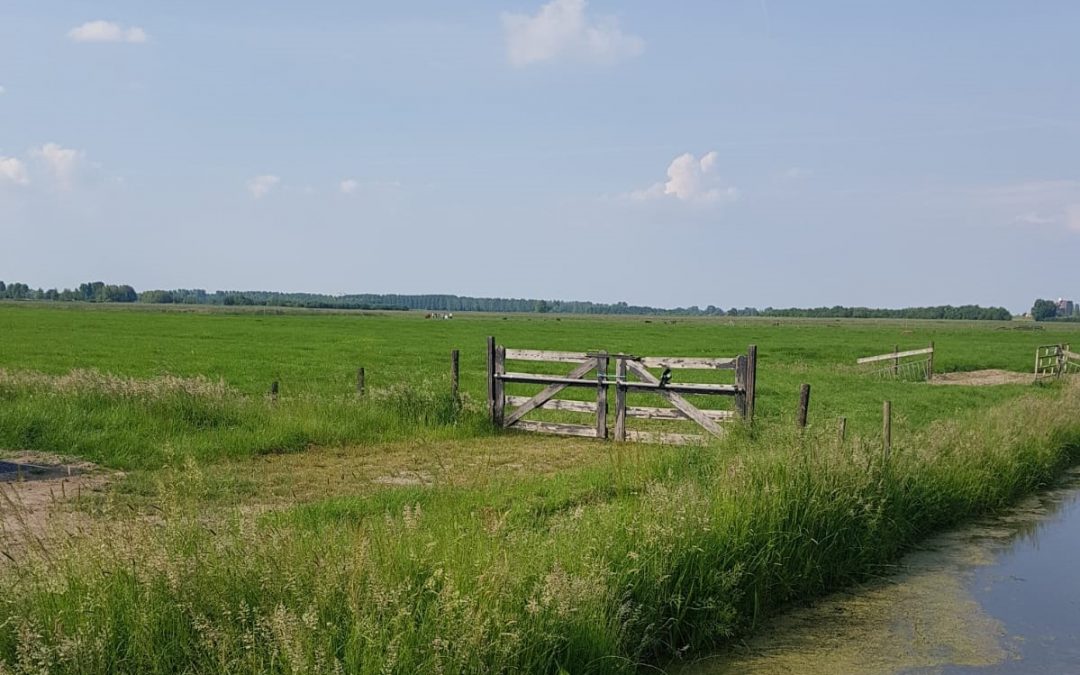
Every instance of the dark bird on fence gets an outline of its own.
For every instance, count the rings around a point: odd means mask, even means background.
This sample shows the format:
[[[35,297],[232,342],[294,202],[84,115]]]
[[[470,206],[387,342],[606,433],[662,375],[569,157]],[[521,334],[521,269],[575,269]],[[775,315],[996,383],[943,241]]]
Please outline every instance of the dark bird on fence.
[[[672,378],[672,372],[669,367],[665,367],[660,377],[659,386],[664,387],[670,383]]]

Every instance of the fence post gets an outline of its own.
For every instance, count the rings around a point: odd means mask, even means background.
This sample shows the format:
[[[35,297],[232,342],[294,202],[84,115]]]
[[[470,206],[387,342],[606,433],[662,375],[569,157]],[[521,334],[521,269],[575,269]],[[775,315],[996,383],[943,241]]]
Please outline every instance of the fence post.
[[[606,379],[609,362],[609,358],[606,353],[602,353],[596,356],[597,398],[596,425],[596,438],[605,439],[608,437],[607,428],[607,384]]]
[[[752,424],[754,416],[756,397],[756,368],[757,346],[752,344],[748,346],[747,358],[746,381],[746,418],[748,422]]]
[[[1056,348],[1056,377],[1059,378],[1064,374],[1064,346],[1060,344]]]
[[[838,435],[840,443],[843,444],[845,440],[846,432],[846,417],[842,416],[838,418]]]
[[[626,356],[616,356],[616,403],[615,440],[621,442],[626,440],[626,387],[625,382],[627,375]]]
[[[495,413],[494,418],[496,425],[501,428],[504,420],[505,398],[504,385],[503,381],[496,376],[494,379],[494,409]],[[495,346],[495,356],[494,361],[495,375],[501,375],[505,373],[505,347],[501,345]]]
[[[359,367],[357,371],[356,380],[356,390],[358,395],[363,396],[366,388],[366,375],[364,367]]]
[[[927,381],[931,381],[933,377],[934,365],[934,350],[935,348],[934,341],[930,341],[929,347],[931,351],[929,355],[927,370]]]
[[[893,363],[893,373],[894,377],[898,377],[899,371],[899,356],[894,356]],[[894,355],[899,354],[899,346],[894,344]]]
[[[495,410],[495,340],[494,336],[487,336],[487,399],[489,416],[494,425],[496,421]]]
[[[891,451],[891,402],[887,400],[883,402],[883,443],[884,455],[887,460],[890,457]]]
[[[451,388],[452,400],[456,403],[459,399],[459,350],[454,348],[451,352]]]
[[[807,424],[808,409],[809,405],[811,388],[810,384],[805,383],[801,385],[799,403],[797,424],[800,429],[804,429]]]
[[[273,380],[271,386],[270,390],[270,394],[271,402],[276,404],[278,400],[279,388],[279,384],[278,380]]]

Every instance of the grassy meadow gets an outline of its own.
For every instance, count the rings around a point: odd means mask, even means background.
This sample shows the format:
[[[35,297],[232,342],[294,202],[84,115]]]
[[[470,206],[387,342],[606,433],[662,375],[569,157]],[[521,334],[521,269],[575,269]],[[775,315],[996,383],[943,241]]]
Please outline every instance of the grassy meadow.
[[[447,322],[404,313],[184,310],[0,303],[0,451],[35,450],[79,456],[123,472],[102,495],[56,505],[59,515],[45,531],[31,527],[14,499],[0,502],[6,537],[0,541],[0,672],[413,673],[531,672],[622,673],[694,659],[722,648],[785,607],[889,570],[899,555],[931,532],[998,509],[1047,484],[1080,457],[1080,386],[1070,383],[965,387],[878,378],[853,364],[857,357],[936,344],[936,372],[996,369],[1030,372],[1036,345],[1071,341],[1080,327],[1028,323],[459,315]],[[675,356],[732,356],[758,345],[757,422],[705,447],[679,448],[492,432],[485,419],[484,338],[489,334],[510,347]],[[884,399],[894,401],[894,450],[888,459],[880,452],[880,409]],[[800,435],[793,427],[799,384],[813,385],[809,428]],[[449,351],[460,348],[463,406],[449,397]],[[366,368],[368,394],[355,396],[355,371]],[[837,416],[847,416],[849,437],[841,443],[834,429]],[[280,399],[272,405],[266,394],[273,379],[281,382]]]

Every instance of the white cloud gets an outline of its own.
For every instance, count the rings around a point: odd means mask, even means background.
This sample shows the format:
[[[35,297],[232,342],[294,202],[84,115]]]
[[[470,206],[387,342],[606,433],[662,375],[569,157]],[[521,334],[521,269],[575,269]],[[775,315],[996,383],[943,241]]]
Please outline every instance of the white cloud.
[[[586,12],[586,0],[552,0],[540,8],[536,15],[508,13],[501,15],[509,61],[514,67],[566,58],[605,64],[610,64],[640,54],[645,42],[639,37],[623,32],[613,17],[587,17]]]
[[[70,189],[75,175],[83,161],[85,156],[82,151],[63,147],[56,143],[50,142],[38,148],[31,149],[30,156],[43,162],[46,166],[62,189]]]
[[[630,193],[630,198],[639,199],[673,198],[686,202],[730,202],[738,199],[739,193],[735,187],[723,185],[716,171],[718,154],[714,151],[705,154],[699,159],[689,152],[675,158],[667,168],[667,181],[656,183],[648,188]]]
[[[148,40],[148,36],[142,28],[136,26],[124,27],[116,23],[102,20],[98,20],[85,23],[70,30],[66,35],[72,40],[78,42],[112,42],[143,43]]]
[[[353,179],[345,179],[340,182],[339,187],[340,191],[345,194],[351,194],[357,191],[360,186],[359,182]]]
[[[26,185],[30,183],[24,163],[15,157],[6,157],[0,156],[0,182],[4,181],[13,183],[17,185]]]
[[[1080,181],[1072,180],[1043,180],[977,189],[975,193],[979,200],[998,211],[1016,214],[1011,217],[1014,224],[1039,227],[1053,226],[1063,227],[1080,233]]]
[[[277,186],[280,182],[280,178],[275,175],[260,175],[249,180],[246,185],[247,189],[254,199],[259,199],[265,196]]]
[[[6,90],[4,86],[0,85],[0,95],[2,95],[6,93]]]

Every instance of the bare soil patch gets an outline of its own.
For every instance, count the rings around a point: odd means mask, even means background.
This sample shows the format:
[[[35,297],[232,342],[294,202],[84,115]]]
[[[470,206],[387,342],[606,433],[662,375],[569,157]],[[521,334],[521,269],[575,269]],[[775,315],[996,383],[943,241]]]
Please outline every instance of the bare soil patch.
[[[7,547],[17,546],[17,542],[42,538],[53,517],[61,513],[70,515],[63,505],[104,489],[105,485],[119,474],[103,470],[91,462],[45,453],[24,451],[5,456],[0,462],[0,546]]]
[[[936,385],[987,386],[1010,384],[1030,384],[1033,380],[1033,375],[1029,373],[1020,373],[996,369],[981,370],[965,372],[935,373],[929,384]]]

